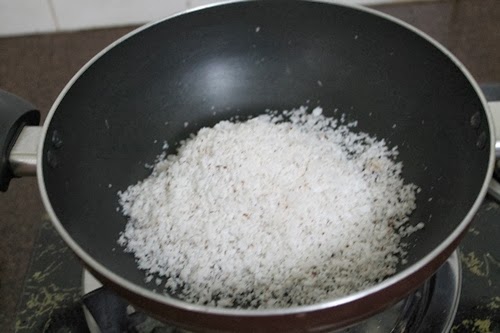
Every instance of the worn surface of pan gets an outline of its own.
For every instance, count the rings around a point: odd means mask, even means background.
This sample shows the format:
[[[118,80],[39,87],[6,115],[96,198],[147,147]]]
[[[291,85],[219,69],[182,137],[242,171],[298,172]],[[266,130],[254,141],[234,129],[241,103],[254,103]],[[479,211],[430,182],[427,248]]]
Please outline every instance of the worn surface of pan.
[[[368,9],[318,2],[294,1],[252,1],[230,3],[189,12],[143,27],[119,40],[90,61],[69,83],[56,101],[41,132],[36,167],[43,201],[59,233],[94,275],[132,302],[164,320],[191,329],[213,331],[322,331],[346,326],[393,304],[416,288],[442,264],[456,247],[486,192],[494,161],[494,136],[487,104],[475,81],[455,58],[430,38],[401,22]],[[422,187],[411,223],[425,222],[427,227],[411,236],[408,263],[399,267],[397,274],[378,285],[350,296],[314,305],[286,309],[252,310],[220,309],[190,304],[152,291],[157,286],[144,283],[144,273],[138,270],[132,255],[122,252],[116,242],[126,220],[117,210],[117,192],[147,176],[150,171],[143,167],[161,153],[161,145],[153,142],[177,142],[203,126],[209,126],[235,115],[255,115],[267,109],[283,110],[303,105],[308,101],[310,106],[321,105],[328,116],[337,108],[351,120],[359,120],[358,129],[388,140],[390,147],[398,145],[406,179]],[[219,112],[214,117],[212,107]]]

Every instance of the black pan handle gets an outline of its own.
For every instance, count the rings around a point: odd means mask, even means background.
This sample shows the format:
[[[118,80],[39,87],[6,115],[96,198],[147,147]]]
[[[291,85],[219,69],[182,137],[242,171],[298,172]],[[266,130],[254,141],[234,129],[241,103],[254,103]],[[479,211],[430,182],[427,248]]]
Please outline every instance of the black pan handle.
[[[29,125],[33,126],[39,124],[40,120],[40,114],[33,105],[22,99],[10,93],[0,90],[0,146],[1,150],[0,171],[0,191],[5,192],[8,188],[11,179],[16,177],[13,172],[9,160],[10,153],[20,133],[24,126]]]
[[[491,84],[483,84],[480,86],[485,96],[488,101],[490,111],[493,118],[493,122],[495,129],[495,136],[496,140],[495,145],[495,151],[497,159],[500,159],[500,125],[499,127],[500,121],[500,84],[496,83]]]
[[[492,115],[495,127],[495,150],[496,158],[500,160],[500,130],[499,126],[500,122],[500,100],[498,101],[492,101],[488,102],[489,107]]]

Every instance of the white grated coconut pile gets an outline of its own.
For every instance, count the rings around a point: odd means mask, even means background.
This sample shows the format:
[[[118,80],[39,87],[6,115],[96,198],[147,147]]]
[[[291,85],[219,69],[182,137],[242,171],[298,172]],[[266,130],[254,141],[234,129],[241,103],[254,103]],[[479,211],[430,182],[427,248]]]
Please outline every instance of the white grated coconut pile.
[[[396,149],[388,149],[384,141],[350,130],[356,124],[347,124],[323,116],[319,107],[309,113],[304,106],[296,110],[270,113],[242,122],[222,121],[212,128],[204,128],[181,144],[176,155],[171,155],[156,164],[151,176],[119,194],[123,213],[128,217],[128,223],[118,242],[135,255],[139,268],[146,271],[150,281],[155,275],[156,283],[188,302],[223,307],[273,308],[310,304],[347,295],[373,285],[394,273],[396,266],[406,256],[401,238],[421,227],[408,225],[408,216],[415,208],[416,185],[405,184],[401,175],[402,163],[395,162]]]

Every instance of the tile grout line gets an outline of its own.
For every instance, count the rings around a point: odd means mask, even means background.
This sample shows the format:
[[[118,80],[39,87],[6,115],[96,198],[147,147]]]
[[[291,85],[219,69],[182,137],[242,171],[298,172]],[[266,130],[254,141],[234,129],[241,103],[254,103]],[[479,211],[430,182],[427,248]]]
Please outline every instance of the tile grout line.
[[[59,20],[58,20],[54,5],[52,0],[46,0],[48,3],[49,8],[53,21],[55,25],[56,31],[60,31],[61,30],[60,27]]]

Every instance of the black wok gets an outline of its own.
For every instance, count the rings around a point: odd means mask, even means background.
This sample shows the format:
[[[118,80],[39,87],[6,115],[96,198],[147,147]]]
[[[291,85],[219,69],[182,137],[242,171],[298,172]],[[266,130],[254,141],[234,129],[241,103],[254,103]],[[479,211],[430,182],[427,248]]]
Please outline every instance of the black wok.
[[[494,162],[494,138],[488,106],[475,81],[455,57],[430,38],[404,23],[369,9],[317,2],[295,1],[253,1],[231,3],[188,12],[138,29],[105,49],[78,72],[56,100],[42,129],[22,126],[38,124],[37,114],[30,105],[10,95],[1,94],[3,151],[2,184],[5,191],[10,177],[31,173],[35,164],[42,198],[57,230],[87,268],[106,285],[117,291],[131,302],[165,321],[196,330],[227,331],[320,331],[343,327],[375,313],[400,300],[433,274],[455,249],[486,193]],[[150,171],[143,166],[162,152],[162,141],[177,142],[203,126],[209,126],[235,115],[255,115],[267,109],[290,109],[307,103],[312,106],[321,105],[329,116],[336,107],[351,120],[359,120],[358,129],[388,140],[390,146],[398,146],[406,180],[422,187],[411,223],[426,222],[425,228],[411,236],[408,263],[399,267],[397,274],[378,285],[350,296],[309,306],[284,309],[254,310],[221,309],[190,304],[152,291],[157,286],[144,283],[144,273],[137,269],[132,255],[124,253],[115,242],[127,221],[117,210],[117,192],[147,176]],[[39,141],[37,156],[30,155],[29,148]]]

